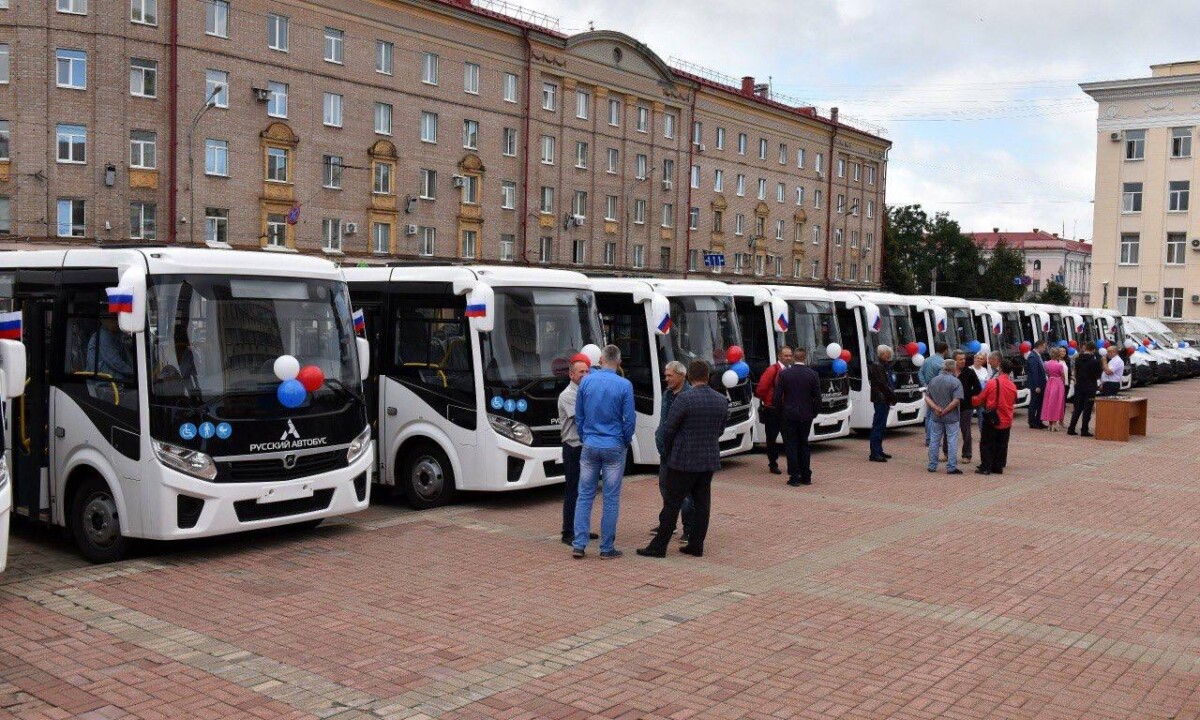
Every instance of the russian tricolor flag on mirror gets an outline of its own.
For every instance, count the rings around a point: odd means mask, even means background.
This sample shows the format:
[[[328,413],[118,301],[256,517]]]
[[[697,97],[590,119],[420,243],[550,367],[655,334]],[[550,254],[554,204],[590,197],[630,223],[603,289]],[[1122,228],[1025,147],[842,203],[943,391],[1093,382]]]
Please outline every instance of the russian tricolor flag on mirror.
[[[669,332],[673,325],[670,314],[666,314],[658,325],[659,332],[665,334]]]
[[[364,332],[365,328],[365,320],[364,311],[360,309],[355,311],[353,314],[353,326],[356,334],[360,334]]]
[[[465,311],[465,317],[470,318],[482,318],[487,316],[487,305],[482,303],[480,304],[467,304]]]
[[[790,326],[786,314],[781,313],[776,320],[777,326],[781,332],[786,332]]]
[[[22,334],[22,315],[21,311],[14,311],[16,312],[0,313],[0,339],[21,340]]]
[[[108,303],[108,312],[113,313],[133,313],[133,292],[131,288],[115,287],[113,288],[106,288]]]

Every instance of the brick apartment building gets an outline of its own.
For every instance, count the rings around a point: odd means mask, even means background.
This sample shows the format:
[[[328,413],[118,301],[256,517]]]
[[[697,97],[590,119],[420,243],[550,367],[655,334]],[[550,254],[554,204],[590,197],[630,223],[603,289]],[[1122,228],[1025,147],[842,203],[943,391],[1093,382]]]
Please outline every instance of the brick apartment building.
[[[782,100],[748,78],[737,81],[695,67],[673,68],[635,38],[605,30],[566,36],[548,19],[487,0],[331,0],[318,4],[293,0],[0,0],[0,235],[10,235],[4,247],[156,241],[329,254],[347,261],[523,262],[603,271],[676,274],[704,268],[704,252],[726,254],[726,272],[837,286],[876,284],[879,275],[888,141],[836,115]]]

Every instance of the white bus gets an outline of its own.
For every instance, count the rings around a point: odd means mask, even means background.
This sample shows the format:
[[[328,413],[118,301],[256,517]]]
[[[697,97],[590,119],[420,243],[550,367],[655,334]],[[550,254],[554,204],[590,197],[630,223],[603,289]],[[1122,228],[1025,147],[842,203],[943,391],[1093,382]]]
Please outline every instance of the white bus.
[[[1000,301],[971,302],[977,321],[977,330],[991,350],[998,351],[1013,364],[1012,380],[1018,389],[1016,407],[1027,407],[1030,399],[1030,391],[1025,387],[1026,375],[1026,364],[1024,355],[1021,351],[1021,344],[1028,341],[1031,347],[1034,338],[1032,318],[1022,315],[1020,304]]]
[[[1135,351],[1136,354],[1143,354],[1157,361],[1157,381],[1169,381],[1188,377],[1187,359],[1175,347],[1166,347],[1157,340],[1147,318],[1134,316],[1124,318],[1124,327],[1128,337],[1138,345],[1145,347],[1145,351]]]
[[[1160,320],[1153,318],[1138,318],[1149,328],[1151,335],[1160,347],[1175,348],[1186,361],[1188,377],[1194,377],[1200,373],[1200,351],[1190,346],[1184,346],[1174,332]]]
[[[1113,310],[1095,308],[1091,310],[1096,330],[1096,337],[1105,339],[1106,343],[1115,344],[1122,352],[1126,360],[1121,389],[1126,391],[1135,385],[1145,385],[1153,382],[1155,369],[1148,357],[1139,357],[1137,353],[1127,353],[1126,348],[1126,338],[1121,314]]]
[[[637,423],[631,450],[632,462],[640,464],[658,464],[660,460],[654,438],[658,423],[664,386],[662,374],[666,362],[681,361],[685,366],[695,359],[705,360],[713,367],[712,386],[729,398],[730,406],[726,429],[719,439],[722,457],[752,449],[753,411],[749,376],[728,390],[721,382],[721,375],[732,366],[725,355],[729,346],[742,346],[742,337],[730,286],[717,281],[593,278],[592,285],[605,326],[608,341],[621,349],[624,375],[633,382]]]
[[[924,300],[883,292],[834,292],[845,347],[851,351],[849,382],[851,401],[850,427],[855,430],[870,430],[873,419],[873,405],[870,401],[870,388],[867,379],[868,364],[877,360],[876,349],[882,343],[893,348],[893,371],[897,404],[889,410],[887,427],[918,425],[924,422],[926,407],[918,376],[918,368],[913,363],[908,345],[918,342],[918,336],[913,324],[911,312],[914,307],[923,308],[927,305]]]
[[[200,249],[150,247],[0,253],[0,285],[12,310],[21,312],[29,367],[25,396],[14,406],[8,445],[12,448],[13,511],[31,520],[66,527],[85,558],[97,563],[124,556],[132,537],[166,540],[207,536],[293,523],[315,524],[325,517],[354,512],[367,507],[373,458],[361,381],[365,371],[365,341],[355,338],[349,295],[338,269],[326,261],[301,256]]]
[[[458,491],[508,491],[564,482],[556,399],[568,383],[569,359],[588,345],[604,345],[590,281],[580,273],[534,268],[474,266],[412,266],[344,270],[355,307],[361,309],[374,352],[367,387],[369,409],[377,440],[380,484],[403,492],[412,506],[422,510],[451,502]]]
[[[24,392],[24,383],[27,372],[24,345],[18,340],[6,338],[0,340],[0,401],[3,405],[2,423],[5,429],[11,426],[13,401]],[[0,432],[0,573],[6,569],[12,499],[12,483],[9,469],[11,460],[7,439],[8,432]],[[20,322],[17,316],[10,313],[0,319],[0,331],[13,337],[20,337]]]
[[[979,341],[976,331],[975,321],[968,301],[962,299],[942,296],[925,296],[920,298],[928,304],[922,309],[915,305],[912,309],[914,323],[917,327],[917,331],[927,344],[926,358],[935,353],[936,343],[943,342],[948,345],[947,359],[956,351],[961,350],[967,353],[969,363],[975,351],[970,349],[973,342]]]
[[[845,437],[850,432],[849,419],[851,414],[850,385],[847,374],[837,375],[833,370],[833,360],[828,357],[827,348],[832,342],[845,347],[832,294],[822,289],[796,286],[772,286],[732,285],[746,358],[751,370],[751,388],[756,387],[764,371],[777,360],[777,349],[784,344],[807,351],[807,363],[820,376],[822,397],[821,409],[810,430],[810,441],[816,441]],[[754,442],[765,443],[765,426],[758,416],[759,401],[755,396]]]

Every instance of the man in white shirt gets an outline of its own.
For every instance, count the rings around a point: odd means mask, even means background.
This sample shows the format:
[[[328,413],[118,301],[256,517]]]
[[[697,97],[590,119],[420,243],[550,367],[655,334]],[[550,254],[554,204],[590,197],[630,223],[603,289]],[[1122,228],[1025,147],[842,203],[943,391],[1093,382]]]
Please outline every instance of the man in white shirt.
[[[1120,389],[1124,367],[1124,362],[1118,354],[1118,348],[1114,345],[1108,345],[1106,357],[1102,358],[1102,368],[1100,396],[1115,396]]]

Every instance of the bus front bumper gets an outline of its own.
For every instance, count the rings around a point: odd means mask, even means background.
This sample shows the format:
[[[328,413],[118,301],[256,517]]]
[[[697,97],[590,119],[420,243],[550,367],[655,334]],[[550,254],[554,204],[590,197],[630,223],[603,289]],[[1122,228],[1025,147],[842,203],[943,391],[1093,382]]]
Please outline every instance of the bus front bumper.
[[[925,403],[923,398],[906,403],[898,403],[889,410],[887,424],[888,428],[918,425],[924,423],[924,413]]]
[[[810,441],[830,440],[847,436],[850,432],[850,420],[852,409],[848,401],[846,408],[837,412],[819,414],[814,421],[810,431]]]

